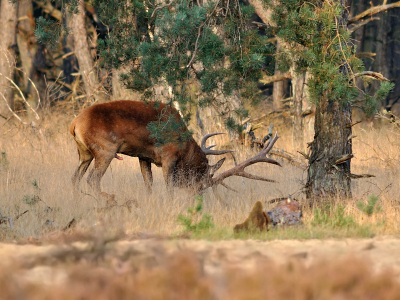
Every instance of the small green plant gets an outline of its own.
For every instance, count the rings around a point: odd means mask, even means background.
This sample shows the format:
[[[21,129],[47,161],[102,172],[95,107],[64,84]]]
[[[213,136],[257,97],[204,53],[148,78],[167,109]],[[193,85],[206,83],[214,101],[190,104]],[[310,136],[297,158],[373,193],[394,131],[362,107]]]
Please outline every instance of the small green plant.
[[[37,195],[24,195],[22,199],[23,202],[29,205],[34,205],[41,201],[40,197]]]
[[[369,216],[371,216],[374,212],[378,212],[381,210],[381,206],[377,204],[379,200],[379,197],[374,195],[371,195],[368,200],[366,204],[361,201],[360,200],[357,204],[357,208]]]
[[[206,231],[215,227],[212,221],[212,216],[209,214],[202,214],[203,206],[203,196],[196,196],[197,203],[195,207],[189,207],[187,210],[188,216],[186,216],[179,214],[177,218],[178,223],[179,223],[185,227],[184,231],[189,232],[198,233],[202,231]],[[194,219],[198,219],[201,215],[201,219],[196,224]]]
[[[328,203],[322,205],[318,207],[314,208],[313,212],[314,216],[314,221],[313,219],[312,225],[317,226],[328,226],[334,228],[347,228],[356,224],[352,216],[345,216],[345,205],[338,204],[334,205],[328,202]]]
[[[23,196],[22,201],[27,204],[30,205],[34,205],[41,201],[47,205],[40,197],[38,194],[39,194],[40,190],[38,183],[36,179],[33,179],[31,183],[34,188],[35,192],[34,194],[26,195]]]

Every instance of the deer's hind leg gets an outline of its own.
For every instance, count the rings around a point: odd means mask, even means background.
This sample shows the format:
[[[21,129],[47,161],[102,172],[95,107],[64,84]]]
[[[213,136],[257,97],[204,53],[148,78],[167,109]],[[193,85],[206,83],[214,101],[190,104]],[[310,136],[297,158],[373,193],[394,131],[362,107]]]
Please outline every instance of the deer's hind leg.
[[[115,158],[115,152],[105,152],[99,151],[95,153],[95,158],[94,167],[90,172],[88,176],[87,181],[92,190],[94,191],[97,198],[101,195],[106,195],[105,193],[101,193],[100,183],[101,179],[105,173],[113,158]]]
[[[78,186],[82,178],[86,172],[89,166],[93,159],[94,158],[92,154],[89,150],[79,146],[79,143],[78,146],[79,164],[75,171],[73,176],[72,177],[72,183],[74,187],[75,191],[79,190],[78,189]]]

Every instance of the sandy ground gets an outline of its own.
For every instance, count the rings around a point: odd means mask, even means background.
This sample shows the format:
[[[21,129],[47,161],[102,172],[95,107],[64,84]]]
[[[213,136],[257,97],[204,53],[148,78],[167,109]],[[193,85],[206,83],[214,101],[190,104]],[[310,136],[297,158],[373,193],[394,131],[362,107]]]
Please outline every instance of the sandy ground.
[[[281,265],[292,260],[300,260],[307,266],[320,260],[331,261],[349,256],[356,257],[371,263],[374,270],[378,271],[390,269],[395,277],[400,281],[400,237],[392,236],[370,238],[372,239],[310,240],[278,240],[274,241],[242,240],[214,241],[179,239],[170,240],[166,239],[143,239],[123,240],[105,243],[87,242],[76,242],[68,244],[52,244],[39,246],[30,244],[21,245],[15,244],[0,244],[0,265],[17,264],[22,267],[23,275],[26,279],[30,278],[35,281],[46,281],[50,283],[61,279],[63,275],[57,276],[52,272],[47,272],[53,265],[64,262],[66,257],[75,257],[67,261],[77,261],[87,258],[93,259],[93,256],[101,256],[102,259],[120,261],[128,257],[141,263],[156,262],[167,257],[176,251],[189,250],[202,260],[205,273],[216,275],[226,267],[238,267],[250,271],[256,268],[261,259],[271,260]]]

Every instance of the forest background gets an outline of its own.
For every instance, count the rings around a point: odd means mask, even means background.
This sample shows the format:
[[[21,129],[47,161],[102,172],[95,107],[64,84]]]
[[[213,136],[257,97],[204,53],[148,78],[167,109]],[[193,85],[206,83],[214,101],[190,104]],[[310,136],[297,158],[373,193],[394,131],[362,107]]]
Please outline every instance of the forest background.
[[[2,36],[1,43],[1,116],[7,125],[18,124],[19,128],[29,128],[44,138],[51,133],[44,121],[52,115],[67,122],[84,108],[95,103],[119,99],[155,100],[167,102],[179,109],[198,140],[206,132],[229,130],[229,140],[217,140],[225,147],[250,147],[267,135],[271,123],[281,132],[291,132],[291,137],[285,136],[286,147],[293,162],[308,172],[307,179],[297,193],[305,193],[307,198],[333,196],[344,199],[351,198],[351,179],[369,178],[370,174],[353,174],[350,170],[353,134],[351,128],[362,120],[372,125],[377,112],[382,120],[396,124],[400,93],[398,81],[399,67],[399,2],[368,3],[364,2],[314,1],[305,4],[294,0],[277,3],[271,1],[243,3],[239,1],[195,2],[187,1],[162,3],[118,1],[21,1],[1,1]],[[163,133],[156,130],[166,124],[155,124],[154,138],[161,140]],[[14,130],[3,125],[5,136]],[[304,164],[295,160],[306,159]]]

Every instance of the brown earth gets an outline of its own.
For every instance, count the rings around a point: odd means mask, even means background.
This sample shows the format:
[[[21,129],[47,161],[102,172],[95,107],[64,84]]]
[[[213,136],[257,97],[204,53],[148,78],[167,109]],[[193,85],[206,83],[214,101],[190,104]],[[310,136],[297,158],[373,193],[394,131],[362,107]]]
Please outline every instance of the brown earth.
[[[1,265],[18,265],[25,277],[37,281],[59,280],[59,276],[47,277],[42,267],[55,266],[64,263],[67,257],[69,262],[98,259],[118,261],[135,260],[140,264],[160,261],[180,251],[189,251],[202,261],[205,274],[214,275],[230,267],[251,271],[256,269],[260,261],[273,262],[279,265],[292,261],[301,261],[306,267],[321,261],[333,262],[344,258],[353,257],[366,262],[375,271],[381,271],[390,270],[396,279],[400,281],[400,238],[396,236],[381,236],[367,239],[287,240],[264,241],[254,240],[237,240],[215,241],[180,239],[147,239],[122,240],[111,242],[75,242],[67,244],[60,244],[38,245],[28,244],[22,245],[1,243],[0,248]]]

